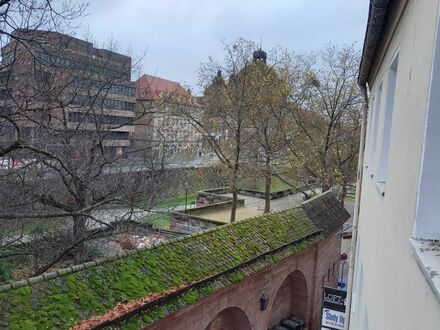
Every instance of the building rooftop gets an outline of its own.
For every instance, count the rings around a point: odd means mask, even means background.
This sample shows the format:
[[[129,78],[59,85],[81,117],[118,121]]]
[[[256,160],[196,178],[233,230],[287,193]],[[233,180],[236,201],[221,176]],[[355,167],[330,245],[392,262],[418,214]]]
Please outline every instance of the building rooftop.
[[[75,266],[38,277],[0,286],[0,312],[2,325],[11,329],[36,328],[62,328],[87,329],[124,323],[134,328],[148,325],[224,287],[240,281],[245,277],[281,260],[286,257],[300,252],[316,242],[336,232],[350,216],[330,191],[291,209],[240,221],[160,244],[145,250],[139,250],[118,258]]]
[[[48,50],[49,46],[55,47],[57,52],[61,55],[63,51],[74,51],[85,56],[89,57],[94,61],[102,60],[106,62],[112,61],[115,64],[130,68],[131,66],[131,57],[111,50],[95,47],[95,45],[91,42],[74,37],[69,35],[54,31],[39,30],[33,29],[19,29],[12,32],[13,37],[23,39],[22,42],[25,42],[35,48],[40,49]],[[2,48],[2,53],[9,51],[14,51],[14,45],[15,39],[12,39],[12,41]]]
[[[151,100],[155,100],[160,99],[163,94],[172,95],[183,95],[187,92],[185,90],[179,83],[158,77],[146,74],[144,74],[137,80],[136,85],[136,99]]]

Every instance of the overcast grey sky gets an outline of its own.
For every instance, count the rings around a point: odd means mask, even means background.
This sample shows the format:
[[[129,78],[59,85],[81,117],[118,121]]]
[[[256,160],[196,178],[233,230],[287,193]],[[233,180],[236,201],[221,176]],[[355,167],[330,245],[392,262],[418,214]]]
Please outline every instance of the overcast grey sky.
[[[368,0],[203,0],[90,0],[88,15],[81,20],[82,27],[76,35],[81,38],[86,25],[99,45],[111,36],[119,42],[122,52],[130,47],[135,54],[147,49],[143,67],[144,72],[192,86],[197,91],[197,71],[201,62],[205,62],[210,55],[219,59],[223,58],[221,39],[231,43],[240,36],[258,42],[262,33],[263,48],[269,49],[278,45],[299,52],[317,51],[327,43],[344,44],[356,43],[358,48],[362,47],[368,11]]]

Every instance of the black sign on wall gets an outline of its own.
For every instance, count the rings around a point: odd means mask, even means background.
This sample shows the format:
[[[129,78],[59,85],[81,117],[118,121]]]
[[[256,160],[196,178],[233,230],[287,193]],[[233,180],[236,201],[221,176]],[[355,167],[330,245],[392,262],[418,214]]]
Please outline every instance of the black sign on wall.
[[[347,292],[339,289],[324,287],[323,290],[323,302],[321,318],[321,330],[343,330],[345,325],[345,321],[346,299]]]
[[[342,290],[332,288],[324,287],[323,298],[323,307],[338,311],[345,312],[346,306],[346,298],[347,292]]]

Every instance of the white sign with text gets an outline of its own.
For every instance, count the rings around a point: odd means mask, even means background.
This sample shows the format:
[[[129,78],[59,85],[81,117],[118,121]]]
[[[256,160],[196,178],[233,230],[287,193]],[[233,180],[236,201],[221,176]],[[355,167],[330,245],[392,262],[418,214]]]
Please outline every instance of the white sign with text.
[[[343,330],[344,329],[345,319],[345,313],[343,312],[335,311],[330,309],[324,308],[322,314],[322,326],[329,327],[333,329],[339,329]]]

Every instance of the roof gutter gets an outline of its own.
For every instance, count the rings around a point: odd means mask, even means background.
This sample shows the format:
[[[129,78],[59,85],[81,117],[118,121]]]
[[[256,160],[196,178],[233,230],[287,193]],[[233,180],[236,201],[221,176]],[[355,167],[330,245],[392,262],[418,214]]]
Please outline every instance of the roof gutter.
[[[376,52],[379,41],[381,36],[388,7],[389,7],[390,0],[370,0],[369,13],[362,55],[359,71],[358,81],[359,85],[365,85],[367,81],[371,68]]]
[[[344,328],[346,330],[350,329],[351,313],[351,306],[353,289],[354,271],[356,260],[356,253],[359,221],[360,205],[362,186],[363,169],[366,134],[366,129],[369,106],[369,102],[367,86],[367,82],[376,53],[378,44],[381,37],[390,0],[370,0],[369,13],[361,61],[359,71],[358,82],[363,99],[362,121],[361,128],[361,133],[358,162],[358,167],[355,203],[353,219],[352,240],[350,250],[350,255],[349,270],[347,287],[346,320]]]

